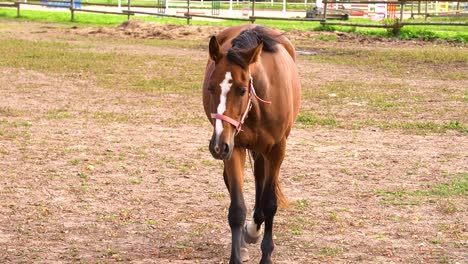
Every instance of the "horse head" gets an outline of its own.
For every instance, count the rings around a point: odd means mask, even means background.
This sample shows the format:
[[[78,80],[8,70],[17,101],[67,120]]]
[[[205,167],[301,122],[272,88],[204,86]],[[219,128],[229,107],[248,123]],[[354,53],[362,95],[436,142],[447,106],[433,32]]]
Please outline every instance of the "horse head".
[[[223,52],[215,36],[210,39],[209,48],[210,59],[214,62],[214,69],[209,77],[208,86],[211,116],[214,129],[210,142],[209,147],[211,153],[215,159],[226,160],[230,159],[234,146],[234,139],[237,134],[241,132],[242,126],[252,104],[251,97],[254,92],[252,87],[250,69],[250,65],[258,61],[264,44],[258,40],[256,45],[252,48],[245,49],[239,48],[231,48],[227,52]]]

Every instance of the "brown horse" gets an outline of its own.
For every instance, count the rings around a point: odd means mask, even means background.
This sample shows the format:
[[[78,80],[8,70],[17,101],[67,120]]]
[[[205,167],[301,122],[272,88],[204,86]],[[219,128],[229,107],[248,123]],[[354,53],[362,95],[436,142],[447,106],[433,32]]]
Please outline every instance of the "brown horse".
[[[224,180],[230,194],[231,202],[228,215],[228,219],[232,235],[232,243],[230,263],[239,263],[249,259],[245,243],[256,243],[262,235],[261,225],[265,222],[264,235],[261,245],[262,253],[261,263],[272,263],[271,256],[274,247],[272,230],[274,217],[278,206],[286,202],[279,185],[279,170],[285,155],[286,141],[299,110],[300,102],[300,82],[295,62],[295,49],[287,38],[274,30],[254,25],[246,25],[228,28],[210,39],[209,46],[210,58],[207,65],[203,87],[203,102],[205,111],[215,130],[208,146],[213,157],[224,161]],[[247,150],[251,151],[254,162],[254,170],[256,194],[253,221],[245,225],[246,209],[243,194],[244,169]]]

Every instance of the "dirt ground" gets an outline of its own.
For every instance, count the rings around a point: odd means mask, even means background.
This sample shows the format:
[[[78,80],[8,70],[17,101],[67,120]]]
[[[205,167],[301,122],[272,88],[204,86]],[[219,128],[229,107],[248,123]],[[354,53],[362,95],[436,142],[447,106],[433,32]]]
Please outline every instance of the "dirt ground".
[[[208,143],[212,130],[203,113],[200,93],[186,94],[163,94],[102,87],[94,78],[83,78],[78,74],[62,74],[30,69],[27,65],[15,67],[2,65],[0,69],[0,260],[4,263],[227,263],[230,249],[230,233],[227,221],[228,196],[222,177],[222,164],[210,157]],[[275,223],[275,263],[468,263],[466,175],[468,166],[468,141],[465,133],[458,131],[435,133],[410,133],[396,129],[387,130],[369,126],[358,129],[322,126],[298,126],[291,134],[281,176],[282,186],[291,206],[279,210]],[[0,39],[22,39],[30,41],[63,41],[89,45],[96,54],[117,51],[121,54],[177,54],[205,61],[207,51],[200,48],[155,47],[142,45],[138,39],[190,40],[203,42],[222,28],[214,27],[158,26],[138,23],[111,28],[71,28],[49,24],[1,21]],[[333,43],[314,41],[315,47],[352,47],[358,49],[403,49],[455,44],[374,39],[346,34],[307,32],[287,32],[292,40],[303,44],[319,34],[331,34],[338,39]],[[341,65],[325,66],[299,56],[298,63],[305,91],[312,88],[315,81],[331,81],[344,77],[357,80],[371,78],[371,74]],[[447,116],[456,116],[466,123],[466,81],[431,80],[422,77],[409,81],[414,87],[432,85],[449,86],[465,94],[465,101],[451,104]],[[249,210],[253,208],[254,190],[252,173],[247,163],[245,175],[245,195]],[[259,262],[259,245],[250,245],[251,264]],[[306,100],[303,109],[314,107]],[[82,37],[93,37],[93,42],[88,43]],[[425,118],[423,112],[417,118]]]

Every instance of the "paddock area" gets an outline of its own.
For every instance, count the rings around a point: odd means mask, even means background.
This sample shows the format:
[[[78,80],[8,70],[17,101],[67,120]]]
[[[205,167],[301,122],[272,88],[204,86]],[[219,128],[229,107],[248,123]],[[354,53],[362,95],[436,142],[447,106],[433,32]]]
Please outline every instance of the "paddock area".
[[[230,231],[227,222],[227,211],[230,199],[223,181],[221,162],[213,159],[207,148],[213,130],[203,111],[201,89],[207,58],[209,37],[223,29],[218,27],[156,25],[133,20],[116,27],[90,27],[34,22],[0,21],[0,259],[8,263],[36,262],[41,263],[227,263],[230,250]],[[297,63],[302,83],[302,105],[300,115],[290,136],[280,178],[289,206],[278,210],[274,228],[274,263],[467,263],[468,115],[468,50],[466,44],[456,42],[388,39],[343,33],[300,31],[284,32],[296,46],[298,53]],[[248,162],[245,173],[245,196],[250,216],[254,200],[254,183]],[[257,244],[249,247],[250,263],[258,263],[261,252]]]

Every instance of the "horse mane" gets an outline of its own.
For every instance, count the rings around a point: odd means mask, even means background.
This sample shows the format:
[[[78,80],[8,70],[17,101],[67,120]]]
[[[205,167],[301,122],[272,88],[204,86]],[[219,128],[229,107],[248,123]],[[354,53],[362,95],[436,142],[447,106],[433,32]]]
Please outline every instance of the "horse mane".
[[[233,39],[231,43],[232,47],[228,50],[227,54],[227,58],[229,61],[238,65],[245,69],[248,67],[248,62],[246,62],[242,55],[246,51],[256,47],[261,43],[263,43],[263,51],[268,52],[273,52],[273,53],[277,51],[277,45],[279,42],[277,39],[278,36],[275,36],[268,33],[265,28],[260,26],[256,26],[255,28],[243,30],[237,37]]]

